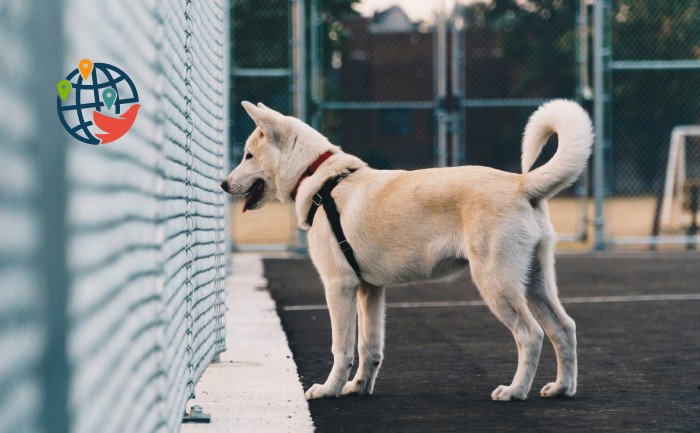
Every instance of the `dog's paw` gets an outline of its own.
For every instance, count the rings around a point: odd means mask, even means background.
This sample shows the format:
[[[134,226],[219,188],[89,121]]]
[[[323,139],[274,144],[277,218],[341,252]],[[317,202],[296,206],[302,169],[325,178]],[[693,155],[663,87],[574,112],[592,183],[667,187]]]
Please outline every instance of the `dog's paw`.
[[[338,397],[340,396],[340,390],[335,390],[325,384],[314,384],[305,392],[305,396],[306,400],[321,398]]]
[[[347,382],[343,387],[341,393],[343,395],[349,395],[353,394],[362,395],[367,395],[371,394],[371,390],[367,389],[366,382],[357,380],[353,380]]]
[[[527,397],[527,393],[522,389],[510,386],[501,385],[494,390],[491,395],[492,400],[497,401],[525,400]]]
[[[575,387],[560,383],[561,382],[552,382],[547,384],[542,388],[540,392],[540,396],[548,398],[559,397],[572,397],[575,393]]]

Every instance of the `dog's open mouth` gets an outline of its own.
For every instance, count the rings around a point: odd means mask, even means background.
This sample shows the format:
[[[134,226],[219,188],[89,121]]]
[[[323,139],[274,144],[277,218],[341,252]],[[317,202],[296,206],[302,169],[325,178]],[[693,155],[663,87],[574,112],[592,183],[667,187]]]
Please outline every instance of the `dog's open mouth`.
[[[245,194],[245,199],[242,212],[245,212],[249,209],[254,209],[260,200],[263,196],[265,189],[265,182],[261,179],[256,179],[254,182]]]

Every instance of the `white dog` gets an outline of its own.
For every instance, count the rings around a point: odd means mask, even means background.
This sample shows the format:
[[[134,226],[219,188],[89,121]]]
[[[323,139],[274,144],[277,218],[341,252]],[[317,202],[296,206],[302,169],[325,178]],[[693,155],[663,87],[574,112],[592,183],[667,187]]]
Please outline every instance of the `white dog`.
[[[359,159],[343,152],[315,130],[296,118],[287,117],[260,104],[242,103],[245,109],[258,126],[247,141],[243,161],[222,183],[222,189],[236,196],[245,196],[244,210],[259,208],[274,198],[286,203],[294,200],[301,227],[308,230],[309,253],[322,279],[331,319],[333,366],[325,383],[313,385],[305,394],[307,399],[356,394],[371,394],[383,356],[385,303],[384,286],[453,275],[469,266],[472,276],[487,306],[513,334],[519,351],[517,369],[511,384],[498,386],[491,394],[493,400],[521,400],[527,397],[537,367],[544,333],[549,337],[557,354],[557,379],[541,388],[542,397],[573,396],[577,389],[577,364],[575,324],[559,302],[555,278],[553,248],[555,236],[549,220],[547,199],[573,182],[585,168],[593,139],[590,119],[586,112],[573,101],[555,100],[541,106],[528,120],[522,144],[522,175],[479,166],[428,169],[412,171],[372,169]],[[337,206],[347,242],[340,245],[329,221],[332,213],[322,204],[309,227],[305,220],[317,193],[329,180],[344,175],[330,195]],[[530,170],[548,138],[556,132],[559,144],[555,155],[541,167]],[[359,364],[355,377],[348,381],[354,358],[357,329]],[[349,245],[360,268],[357,274],[342,249]]]

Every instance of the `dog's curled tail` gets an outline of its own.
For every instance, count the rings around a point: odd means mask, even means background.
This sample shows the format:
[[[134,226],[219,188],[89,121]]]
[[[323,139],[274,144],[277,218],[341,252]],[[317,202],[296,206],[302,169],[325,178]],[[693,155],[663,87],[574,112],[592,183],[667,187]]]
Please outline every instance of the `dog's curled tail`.
[[[537,109],[530,118],[525,129],[522,144],[522,156],[523,190],[528,199],[539,199],[551,197],[574,182],[586,166],[590,154],[593,141],[593,135],[591,121],[586,111],[578,104],[572,101],[558,99],[547,102]],[[558,145],[555,155],[547,162],[533,171],[529,171],[540,154],[549,137],[556,132],[558,136]]]

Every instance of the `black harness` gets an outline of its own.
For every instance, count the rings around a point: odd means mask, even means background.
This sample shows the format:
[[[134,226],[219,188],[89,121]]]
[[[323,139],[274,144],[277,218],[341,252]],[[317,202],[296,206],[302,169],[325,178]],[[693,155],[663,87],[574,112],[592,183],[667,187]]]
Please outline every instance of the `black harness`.
[[[340,214],[334,201],[331,195],[332,190],[340,183],[339,182],[355,170],[353,170],[348,173],[342,174],[326,181],[316,194],[312,197],[312,203],[307,214],[306,223],[311,226],[319,206],[323,206],[332,229],[341,251],[357,276],[361,276],[360,268],[355,257],[354,253],[343,232],[340,220]]]

